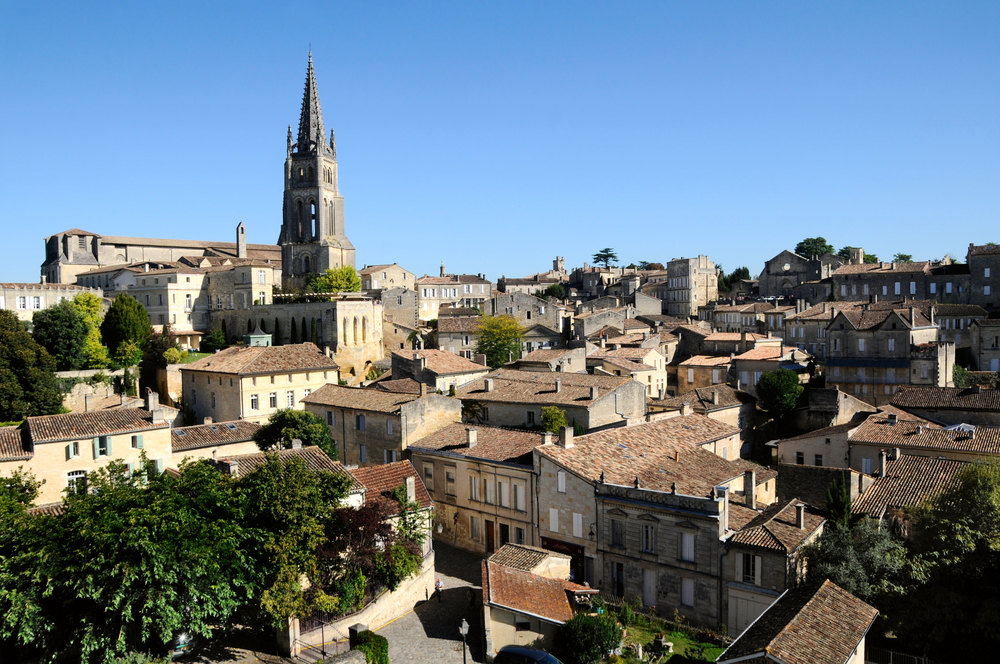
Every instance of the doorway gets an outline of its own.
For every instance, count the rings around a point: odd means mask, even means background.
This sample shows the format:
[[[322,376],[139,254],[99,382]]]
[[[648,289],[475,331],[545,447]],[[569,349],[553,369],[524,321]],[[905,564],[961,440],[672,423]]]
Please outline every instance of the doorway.
[[[495,552],[495,538],[494,521],[485,521],[486,529],[487,552],[491,553]]]
[[[502,547],[510,541],[510,528],[508,524],[499,524],[499,546]]]
[[[657,575],[654,570],[643,569],[643,604],[647,607],[655,606],[656,602],[656,579]]]
[[[624,564],[622,563],[616,562],[612,564],[612,585],[616,597],[624,597],[625,593],[625,583]]]

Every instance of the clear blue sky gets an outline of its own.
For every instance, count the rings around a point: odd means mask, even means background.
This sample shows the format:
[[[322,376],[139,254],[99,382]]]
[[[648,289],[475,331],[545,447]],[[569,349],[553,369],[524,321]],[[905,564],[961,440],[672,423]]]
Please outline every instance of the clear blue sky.
[[[37,281],[45,236],[74,226],[104,234],[231,241],[242,218],[251,242],[276,242],[280,226],[286,126],[297,123],[309,44],[312,48],[326,125],[335,128],[348,231],[360,264],[396,261],[418,274],[435,273],[443,259],[449,271],[519,276],[548,268],[556,254],[579,266],[601,247],[613,246],[624,263],[706,254],[729,270],[744,263],[756,275],[765,260],[807,236],[823,235],[836,246],[858,245],[885,258],[902,251],[921,259],[964,253],[969,242],[1000,241],[1000,2],[979,3],[552,3],[89,3],[5,2],[0,5],[0,220],[4,233],[0,281]]]

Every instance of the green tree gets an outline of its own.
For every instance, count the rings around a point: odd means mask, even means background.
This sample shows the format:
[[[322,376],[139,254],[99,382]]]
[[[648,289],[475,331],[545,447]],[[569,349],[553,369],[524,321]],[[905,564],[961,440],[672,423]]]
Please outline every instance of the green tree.
[[[523,331],[516,319],[509,315],[503,315],[482,318],[477,329],[478,339],[475,353],[485,355],[488,366],[493,369],[497,369],[507,362],[520,357],[521,341]]]
[[[108,311],[101,325],[101,333],[108,347],[110,355],[114,357],[118,355],[119,345],[127,341],[133,342],[140,350],[144,349],[152,335],[152,330],[148,314],[136,299],[122,293],[116,297]]]
[[[606,268],[610,268],[612,263],[616,263],[619,259],[615,251],[611,247],[602,249],[593,255],[592,259],[595,264],[602,264]]]
[[[543,292],[544,297],[553,297],[559,299],[564,299],[566,296],[566,288],[560,283],[559,283],[549,285]]]
[[[565,412],[557,407],[552,406],[548,407],[543,407],[541,414],[541,426],[543,431],[555,433],[561,432],[562,428],[570,426],[569,425],[565,416]]]
[[[794,249],[795,253],[808,258],[814,256],[821,256],[828,253],[831,254],[835,253],[835,248],[822,237],[816,237],[814,238],[807,238],[799,242]]]
[[[558,628],[555,641],[560,659],[568,664],[593,664],[602,660],[622,643],[622,632],[614,617],[608,614],[594,615],[580,612]]]
[[[290,336],[289,343],[293,345],[299,343],[298,337],[296,320],[292,316],[290,326]]]
[[[290,409],[282,409],[272,414],[267,423],[255,433],[254,439],[260,449],[266,451],[291,447],[292,439],[300,439],[303,446],[317,445],[332,459],[338,459],[338,451],[327,426],[322,419],[310,412]]]
[[[777,421],[782,422],[797,406],[799,398],[804,389],[800,383],[798,375],[790,370],[780,368],[774,371],[764,372],[761,376],[756,387],[758,402],[761,408]]]
[[[62,371],[78,370],[83,367],[85,358],[83,353],[89,329],[84,318],[70,300],[62,300],[55,305],[33,314],[33,335],[36,341],[46,349],[56,360],[57,370]]]
[[[58,390],[54,373],[56,366],[55,359],[26,332],[15,314],[8,310],[0,310],[0,421],[18,421],[26,417],[58,413],[62,408],[62,397]]]
[[[972,383],[969,371],[957,364],[953,368],[953,380],[955,388],[968,388]]]
[[[850,253],[852,249],[856,249],[858,247],[846,246],[838,251],[836,255],[845,260],[850,260]],[[864,258],[864,263],[875,263],[879,262],[877,255],[865,253]]]
[[[212,352],[223,348],[228,344],[225,334],[224,326],[201,338],[200,349],[203,352]]]
[[[281,332],[279,317],[275,317],[273,330],[272,337],[272,345],[277,346],[282,345]]]
[[[327,269],[324,275],[313,275],[307,287],[314,292],[319,293],[357,292],[361,290],[361,280],[355,269],[349,265],[345,265],[339,268]]]
[[[911,254],[895,253],[892,259],[892,262],[905,263],[909,263],[913,262],[913,257]]]
[[[842,473],[839,478],[830,484],[827,494],[827,510],[829,514],[829,522],[840,527],[849,528],[854,521],[852,511],[852,506],[850,494],[845,477]]]
[[[172,350],[176,351],[178,356],[180,355],[180,346],[176,341],[172,341],[170,335],[170,329],[169,325],[165,324],[158,331],[154,330],[152,335],[145,349],[146,357],[154,361],[159,367],[166,367],[168,363],[166,359],[165,355],[168,350]]]
[[[107,368],[110,364],[110,355],[102,340],[100,328],[103,316],[102,311],[103,305],[102,300],[92,293],[84,292],[73,297],[72,303],[83,316],[88,327],[88,333],[85,341],[83,353],[84,359],[84,366],[89,369],[100,369]]]

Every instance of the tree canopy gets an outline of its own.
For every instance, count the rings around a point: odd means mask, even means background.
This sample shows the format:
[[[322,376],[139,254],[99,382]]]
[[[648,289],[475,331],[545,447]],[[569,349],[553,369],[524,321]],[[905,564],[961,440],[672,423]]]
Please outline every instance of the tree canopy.
[[[55,305],[33,314],[33,335],[36,341],[56,359],[57,371],[71,371],[81,369],[85,363],[84,350],[89,328],[84,317],[70,300],[62,300]]]
[[[608,653],[616,649],[622,642],[622,628],[617,623],[616,619],[609,614],[592,615],[581,612],[560,626],[556,634],[555,644],[561,660],[569,664],[592,664],[602,661]]]
[[[745,266],[738,267],[729,274],[725,274],[722,270],[722,266],[719,265],[718,287],[720,291],[725,292],[731,291],[736,282],[743,279],[749,280],[751,277],[749,269]]]
[[[29,416],[53,414],[60,412],[62,405],[62,397],[57,388],[55,374],[56,360],[26,332],[14,313],[7,310],[0,310],[0,421],[17,421]]]
[[[476,349],[476,353],[485,355],[488,366],[494,370],[513,359],[519,359],[521,350],[521,340],[523,331],[516,319],[509,315],[482,317],[477,330],[478,337]]]
[[[558,283],[549,285],[541,294],[546,297],[554,297],[558,299],[564,299],[566,296],[566,289],[562,284]]]
[[[349,265],[333,269],[327,269],[323,275],[314,275],[310,280],[308,288],[317,293],[357,292],[361,290],[361,281],[355,269]]]
[[[303,446],[317,445],[332,459],[338,459],[338,451],[327,426],[323,420],[311,412],[289,409],[281,409],[269,416],[268,423],[262,426],[254,435],[254,439],[260,449],[266,451],[291,447],[292,439],[300,439]]]
[[[839,257],[845,260],[850,260],[850,252],[854,249],[858,249],[858,247],[848,246],[844,246],[835,254]],[[879,262],[877,255],[865,253],[864,258],[864,263],[875,263]]]
[[[609,247],[600,250],[593,255],[592,259],[596,264],[600,264],[607,268],[611,267],[611,265],[619,260],[615,250]]]
[[[92,293],[82,292],[75,296],[72,301],[74,305],[83,317],[88,327],[88,333],[84,345],[83,355],[84,359],[84,366],[89,369],[100,369],[107,368],[110,363],[110,355],[107,348],[103,343],[100,329],[102,321],[102,300]]]
[[[913,262],[913,257],[911,254],[897,253],[892,257],[892,262],[905,263],[909,263]]]
[[[101,333],[107,345],[110,354],[113,358],[118,355],[119,346],[126,341],[132,341],[140,350],[144,349],[152,335],[152,330],[148,314],[139,302],[126,294],[122,293],[116,297],[108,311],[101,325]]]
[[[658,262],[638,261],[637,268],[642,271],[653,271],[664,270],[665,268],[663,264]]]
[[[798,375],[791,370],[778,368],[777,370],[763,373],[756,386],[757,397],[762,408],[777,420],[782,420],[796,408],[798,400],[804,389],[800,383]]]
[[[564,411],[554,406],[542,407],[541,418],[541,426],[544,431],[554,433],[558,433],[565,427],[569,426]]]
[[[814,238],[806,238],[797,244],[794,251],[800,255],[809,258],[813,256],[821,256],[828,253],[831,254],[835,253],[835,248],[822,237],[816,237]]]

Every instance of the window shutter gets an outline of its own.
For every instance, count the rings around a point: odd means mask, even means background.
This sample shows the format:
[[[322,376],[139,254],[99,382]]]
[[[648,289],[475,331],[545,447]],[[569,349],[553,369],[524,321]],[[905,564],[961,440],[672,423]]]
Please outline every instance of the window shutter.
[[[95,437],[93,440],[93,456],[95,460],[99,458],[99,437]]]
[[[107,456],[111,457],[112,455],[112,437],[110,436],[106,436],[107,446]]]
[[[65,457],[67,461],[71,459],[72,457],[72,443],[69,444],[65,446]]]
[[[744,574],[743,567],[743,553],[737,553],[735,557],[736,575],[736,579],[738,583],[742,583]]]
[[[760,586],[761,584],[761,568],[762,558],[759,556],[754,556],[755,568],[755,576],[754,581],[755,585]]]
[[[143,447],[143,435],[139,434],[137,438],[137,448],[142,449]]]
[[[137,464],[134,462],[130,462],[127,464],[128,470],[128,478],[131,479],[132,475],[136,472],[136,468]]]
[[[165,466],[164,459],[160,458],[155,460],[155,466],[157,474],[161,474],[165,471]]]

